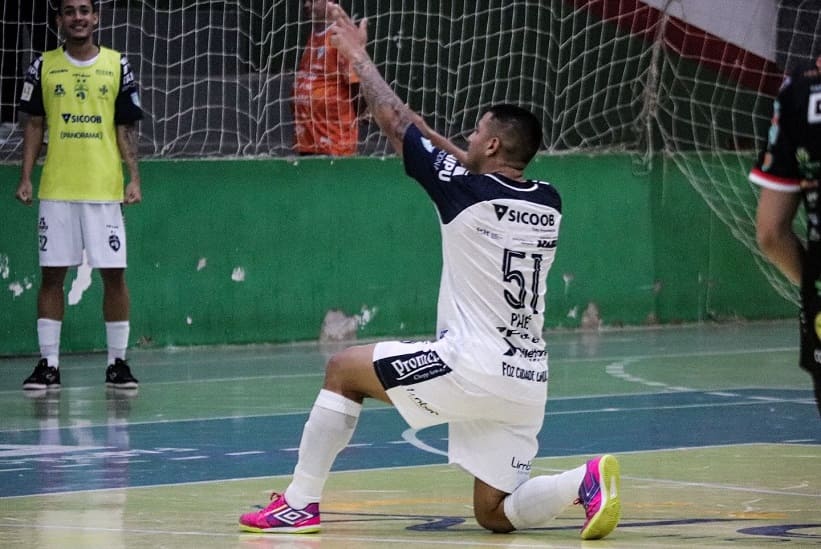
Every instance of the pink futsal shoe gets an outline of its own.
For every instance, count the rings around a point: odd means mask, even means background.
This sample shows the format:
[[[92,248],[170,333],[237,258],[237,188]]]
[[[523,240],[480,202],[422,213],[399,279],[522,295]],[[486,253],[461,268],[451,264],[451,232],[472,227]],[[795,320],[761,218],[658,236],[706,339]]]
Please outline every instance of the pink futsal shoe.
[[[620,480],[619,462],[613,455],[605,455],[586,462],[587,471],[583,479],[578,492],[579,497],[574,503],[583,505],[586,513],[586,521],[581,530],[581,538],[585,540],[603,538],[615,529],[619,521],[621,505],[619,500]]]
[[[312,503],[303,509],[294,509],[286,502],[284,494],[272,493],[271,502],[265,509],[243,514],[239,519],[240,530],[257,533],[282,533],[303,534],[320,532],[320,515],[318,503]]]

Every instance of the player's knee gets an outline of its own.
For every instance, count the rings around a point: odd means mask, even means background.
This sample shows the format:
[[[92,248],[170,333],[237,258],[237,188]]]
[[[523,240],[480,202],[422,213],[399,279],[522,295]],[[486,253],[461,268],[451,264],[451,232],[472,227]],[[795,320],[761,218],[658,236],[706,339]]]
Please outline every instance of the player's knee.
[[[43,268],[41,276],[41,288],[44,290],[62,290],[64,285],[67,269],[61,268]]]
[[[477,522],[480,526],[495,533],[509,533],[515,529],[504,515],[499,508],[493,509],[483,509],[475,506],[474,511],[474,515]]]
[[[376,379],[369,351],[366,347],[360,346],[358,347],[350,347],[331,356],[327,363],[323,388],[339,393],[349,399],[360,402],[366,397],[379,397],[373,389],[373,380]]]
[[[125,288],[125,269],[100,269],[100,274],[104,283],[110,287],[120,288],[121,287]]]
[[[326,364],[324,388],[342,392],[346,387],[346,366],[347,360],[346,355],[346,351],[342,351],[333,354]]]

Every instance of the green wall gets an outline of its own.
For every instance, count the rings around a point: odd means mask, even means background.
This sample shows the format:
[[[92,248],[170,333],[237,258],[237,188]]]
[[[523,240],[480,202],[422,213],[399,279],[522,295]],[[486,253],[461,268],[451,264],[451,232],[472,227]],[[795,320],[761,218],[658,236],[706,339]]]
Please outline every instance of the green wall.
[[[436,215],[424,192],[405,176],[398,159],[340,159],[142,162],[144,203],[126,208],[129,254],[128,279],[132,297],[132,344],[158,346],[317,340],[325,312],[336,308],[350,315],[369,312],[359,337],[432,335],[441,256]],[[749,252],[734,240],[672,164],[659,159],[648,173],[635,173],[631,155],[539,157],[527,174],[550,181],[562,192],[564,217],[557,257],[549,277],[547,326],[578,328],[584,312],[593,302],[605,326],[665,323],[739,317],[754,319],[793,316],[795,309],[772,290],[755,265]],[[0,225],[0,354],[36,353],[36,298],[39,275],[36,252],[36,205],[28,209],[11,199],[19,172],[16,166],[0,166],[0,183],[5,190]],[[77,304],[68,306],[62,335],[64,351],[81,351],[104,348],[100,282],[97,273]],[[71,271],[66,286],[67,295],[76,274]]]

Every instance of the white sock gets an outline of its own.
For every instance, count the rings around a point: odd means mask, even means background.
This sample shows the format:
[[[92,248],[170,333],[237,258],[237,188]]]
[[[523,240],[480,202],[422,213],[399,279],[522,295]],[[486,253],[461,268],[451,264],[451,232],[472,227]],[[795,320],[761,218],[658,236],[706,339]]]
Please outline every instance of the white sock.
[[[534,477],[522,484],[504,500],[504,511],[507,518],[517,530],[543,526],[550,520],[562,512],[577,496],[580,485],[586,472],[586,464],[575,469],[555,475]]]
[[[107,364],[113,364],[117,358],[124,360],[126,355],[126,351],[128,343],[130,328],[130,322],[126,321],[105,322],[108,354],[108,360]]]
[[[323,488],[333,463],[339,452],[350,442],[358,420],[362,405],[333,392],[322,389],[315,402],[304,428],[299,448],[298,461],[290,484],[285,492],[286,499],[291,506],[297,509],[302,509],[311,503],[320,501]]]
[[[45,318],[37,318],[37,331],[41,357],[46,359],[49,365],[55,367],[59,367],[60,343],[61,329],[62,321]]]

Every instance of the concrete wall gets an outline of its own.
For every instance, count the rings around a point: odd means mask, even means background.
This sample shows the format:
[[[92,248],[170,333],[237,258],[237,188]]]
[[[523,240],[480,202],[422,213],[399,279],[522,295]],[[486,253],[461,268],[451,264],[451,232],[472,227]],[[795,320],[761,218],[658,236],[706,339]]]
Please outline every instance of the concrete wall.
[[[364,158],[335,160],[149,161],[142,164],[144,204],[126,208],[129,254],[128,279],[132,297],[132,344],[157,346],[318,340],[325,315],[334,310],[363,337],[432,335],[441,256],[436,215],[424,192],[405,175],[397,159]],[[527,175],[551,181],[563,193],[564,217],[557,258],[549,277],[547,326],[574,328],[585,322],[607,326],[681,322],[740,317],[753,319],[792,316],[795,307],[776,295],[756,266],[750,254],[729,234],[679,172],[661,160],[650,173],[635,173],[630,155],[539,157]],[[0,184],[7,192],[0,208],[0,355],[36,352],[36,295],[40,277],[36,252],[36,207],[26,208],[11,199],[20,169],[0,165]],[[69,302],[63,332],[63,349],[70,352],[104,348],[100,279],[82,269],[70,272],[65,291]]]

